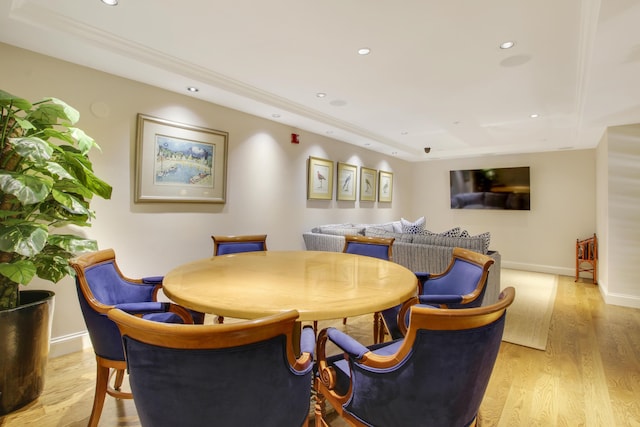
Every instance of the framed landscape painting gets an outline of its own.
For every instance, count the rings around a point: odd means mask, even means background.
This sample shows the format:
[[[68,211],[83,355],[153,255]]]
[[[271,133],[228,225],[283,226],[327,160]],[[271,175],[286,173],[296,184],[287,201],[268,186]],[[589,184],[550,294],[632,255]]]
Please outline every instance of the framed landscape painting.
[[[375,201],[376,199],[377,170],[364,167],[361,167],[360,186],[360,201]]]
[[[136,147],[136,171],[135,202],[179,202],[226,203],[226,176],[228,133],[211,129],[183,124],[138,113]]]
[[[333,176],[334,172],[333,167],[333,161],[314,157],[309,157],[308,164],[307,191],[307,199],[328,200],[332,200],[333,196]]]
[[[379,188],[378,201],[381,202],[392,202],[393,188],[393,173],[385,171],[379,171],[379,177],[378,184]]]
[[[344,163],[338,162],[337,171],[337,200],[346,201],[356,201],[357,171],[357,166]]]

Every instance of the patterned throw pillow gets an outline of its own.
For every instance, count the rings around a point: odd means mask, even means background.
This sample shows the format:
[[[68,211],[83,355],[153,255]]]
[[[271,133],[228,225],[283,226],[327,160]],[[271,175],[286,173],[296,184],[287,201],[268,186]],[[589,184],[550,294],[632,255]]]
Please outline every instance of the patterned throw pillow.
[[[401,217],[401,227],[403,233],[414,234],[422,234],[424,230],[425,223],[426,221],[424,216],[418,219],[414,222],[411,222]]]
[[[441,233],[438,233],[439,235],[449,237],[462,237],[461,234],[461,228],[459,227],[455,227],[451,229]]]

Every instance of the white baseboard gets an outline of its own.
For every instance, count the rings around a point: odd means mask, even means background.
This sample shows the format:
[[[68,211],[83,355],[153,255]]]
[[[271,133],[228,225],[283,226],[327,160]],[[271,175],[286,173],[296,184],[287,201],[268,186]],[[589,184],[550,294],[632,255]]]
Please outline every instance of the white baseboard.
[[[555,266],[533,264],[525,263],[511,262],[503,260],[501,262],[502,269],[503,268],[536,272],[559,275],[568,276],[572,277],[575,276],[575,269],[563,267]]]
[[[501,263],[502,268],[536,272],[575,277],[575,269],[571,268],[552,266],[503,261]],[[635,308],[640,308],[640,297],[633,295],[610,293],[606,284],[601,281],[598,284],[600,293],[606,304]],[[590,279],[591,275],[587,273],[586,275],[579,276]]]
[[[49,357],[53,358],[79,351],[92,347],[89,336],[87,331],[51,338],[50,345]]]

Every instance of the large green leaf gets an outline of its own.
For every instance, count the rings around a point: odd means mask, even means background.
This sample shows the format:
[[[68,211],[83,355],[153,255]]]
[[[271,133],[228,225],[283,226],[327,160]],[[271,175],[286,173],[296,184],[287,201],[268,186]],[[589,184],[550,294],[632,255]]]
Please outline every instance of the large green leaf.
[[[31,257],[40,252],[46,245],[48,236],[48,232],[45,226],[28,222],[11,226],[0,225],[0,251],[7,252],[14,252],[27,257]]]
[[[86,252],[96,251],[98,248],[97,242],[95,240],[83,238],[75,235],[67,234],[50,234],[48,243],[49,245],[56,246],[70,253],[76,254]]]
[[[89,215],[90,210],[87,208],[75,197],[66,193],[53,189],[52,194],[54,198],[64,209],[73,214],[78,215]]]
[[[38,137],[21,137],[19,138],[10,138],[9,140],[15,152],[26,159],[27,159],[36,164],[41,164],[49,160],[53,153],[53,149],[50,144]]]
[[[47,170],[52,174],[62,179],[66,178],[67,179],[72,180],[75,178],[65,170],[59,163],[55,162],[47,162],[46,167]],[[53,187],[56,187],[55,183]]]
[[[7,107],[11,105],[15,108],[17,108],[24,111],[28,111],[32,108],[32,104],[27,100],[12,95],[7,92],[0,90],[0,106]]]
[[[80,154],[66,151],[64,154],[65,158],[65,168],[73,175],[87,188],[97,195],[105,199],[110,199],[112,191],[112,187],[95,175],[90,168],[85,166],[86,158]]]
[[[80,149],[81,153],[85,155],[94,147],[100,150],[100,148],[93,138],[88,135],[82,130],[74,127],[70,127],[69,129],[71,132],[72,137],[76,140],[79,149]]]
[[[31,261],[25,260],[20,260],[9,263],[0,263],[0,274],[8,278],[12,281],[26,286],[33,278],[36,274],[37,270],[35,266]]]
[[[47,197],[53,187],[53,182],[50,178],[42,176],[36,176],[14,173],[0,173],[0,188],[3,192],[14,196],[24,205],[29,205],[41,202]]]
[[[58,124],[58,119],[61,119],[71,125],[75,124],[79,119],[79,112],[62,101],[55,98],[50,98],[38,103],[34,104],[34,109],[29,115],[29,119],[42,125],[53,125]]]

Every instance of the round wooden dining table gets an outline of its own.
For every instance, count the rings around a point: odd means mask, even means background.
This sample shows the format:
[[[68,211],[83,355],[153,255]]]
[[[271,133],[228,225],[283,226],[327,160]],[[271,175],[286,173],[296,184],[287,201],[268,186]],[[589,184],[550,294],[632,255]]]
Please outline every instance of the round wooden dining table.
[[[329,320],[378,312],[402,303],[417,293],[417,279],[414,273],[402,266],[393,262],[365,256],[336,252],[310,251],[262,251],[233,254],[202,259],[178,266],[166,274],[163,281],[163,290],[168,297],[185,307],[202,312],[242,319],[254,319],[293,309],[299,311],[299,321]]]

